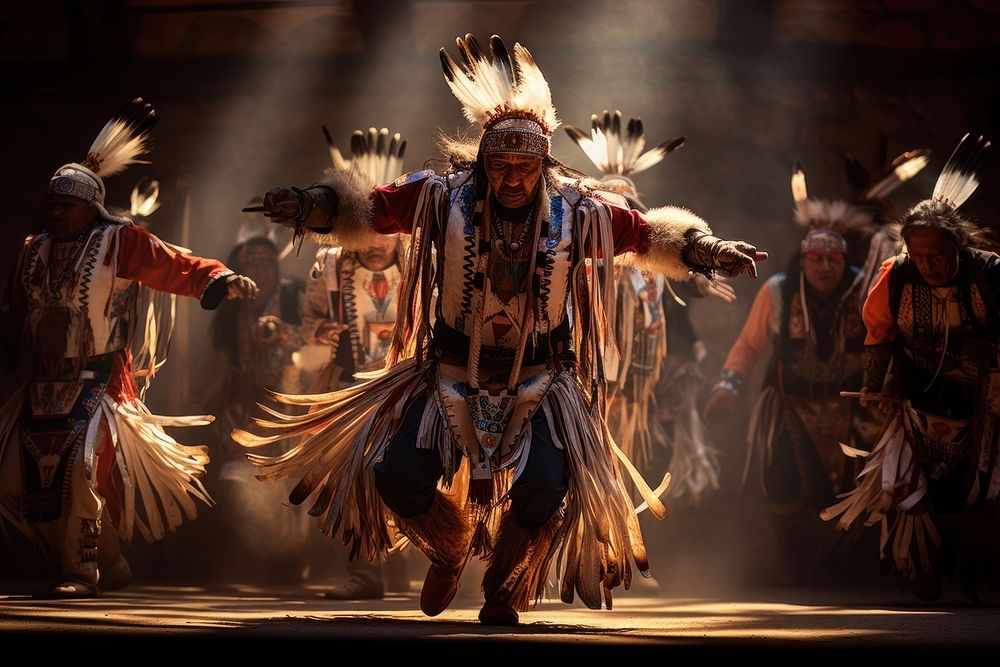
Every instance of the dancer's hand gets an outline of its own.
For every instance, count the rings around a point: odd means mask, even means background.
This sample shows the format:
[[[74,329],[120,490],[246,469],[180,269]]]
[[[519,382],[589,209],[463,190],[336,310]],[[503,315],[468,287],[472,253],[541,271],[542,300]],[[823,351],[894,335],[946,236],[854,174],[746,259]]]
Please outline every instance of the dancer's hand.
[[[713,258],[715,267],[722,271],[725,275],[735,277],[745,273],[754,279],[758,276],[756,262],[766,260],[768,256],[767,252],[758,251],[756,247],[743,241],[722,241],[717,244]]]
[[[286,187],[276,187],[268,191],[263,198],[263,213],[273,222],[294,228],[296,221],[303,211],[304,202],[302,192]]]
[[[330,321],[322,323],[317,327],[315,337],[317,342],[331,347],[331,355],[335,355],[338,348],[342,332],[348,328],[346,325]]]
[[[858,396],[859,404],[863,407],[870,407],[878,411],[883,415],[887,415],[897,408],[900,402],[899,396],[894,395],[888,383],[886,383],[883,388],[881,393],[872,392],[865,387],[862,387]]]
[[[769,255],[763,251],[758,251],[756,247],[743,241],[729,241],[707,234],[702,234],[691,239],[683,253],[685,262],[690,266],[696,268],[702,267],[710,269],[717,269],[730,276],[736,276],[745,273],[756,279],[757,275],[756,261],[765,261]]]
[[[726,282],[724,277],[719,276],[714,279],[711,279],[701,273],[695,273],[692,279],[699,293],[703,297],[709,296],[729,303],[733,302],[737,299],[735,290]]]
[[[227,286],[227,299],[245,299],[252,300],[258,295],[259,289],[254,281],[245,275],[233,274],[226,278]]]
[[[704,407],[703,414],[706,418],[716,412],[731,413],[734,411],[738,397],[733,391],[726,387],[717,384]]]
[[[864,387],[862,387],[859,393],[859,397],[858,397],[861,407],[868,407],[869,401],[873,401],[876,405],[879,399],[872,394]],[[876,407],[874,404],[872,407]]]

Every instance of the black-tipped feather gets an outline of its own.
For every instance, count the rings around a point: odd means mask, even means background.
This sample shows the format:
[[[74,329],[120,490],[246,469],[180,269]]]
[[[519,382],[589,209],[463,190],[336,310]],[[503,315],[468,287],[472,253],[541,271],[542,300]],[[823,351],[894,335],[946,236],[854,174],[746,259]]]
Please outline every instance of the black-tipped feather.
[[[682,146],[687,138],[683,136],[668,140],[648,151],[642,152],[645,145],[644,127],[641,119],[636,117],[625,119],[620,110],[602,110],[601,114],[592,114],[591,119],[591,132],[587,133],[579,128],[571,126],[565,128],[568,135],[587,155],[595,165],[605,173],[619,175],[629,175],[643,171],[660,162],[666,155]]]
[[[386,128],[382,128],[377,135],[377,143],[375,153],[378,156],[385,156],[386,154],[388,138],[388,131]]]
[[[147,102],[142,97],[136,97],[121,108],[114,114],[113,118],[121,120],[132,128],[134,134],[140,134],[145,133],[152,129],[159,121],[159,115],[153,105]]]
[[[497,35],[491,35],[489,42],[491,51],[493,55],[493,62],[498,63],[503,69],[509,78],[516,82],[517,80],[517,72],[512,59],[502,39]]]
[[[352,155],[359,155],[365,152],[366,148],[365,139],[365,134],[360,130],[355,130],[352,134],[350,143]]]
[[[578,144],[582,140],[590,140],[590,135],[582,130],[573,126],[565,126],[564,129],[569,136]]]
[[[662,150],[664,155],[680,148],[686,143],[686,136],[681,136],[663,143],[656,147]]]
[[[471,63],[486,61],[487,62],[491,62],[490,57],[482,48],[475,36],[470,33],[466,35],[465,42],[469,58]]]
[[[634,141],[643,135],[641,119],[634,118],[630,118],[627,125],[626,133],[629,140]]]
[[[979,185],[981,175],[985,169],[991,143],[982,136],[972,139],[970,134],[966,134],[955,148],[937,181],[934,189],[933,198],[957,208],[968,199]]]
[[[439,52],[439,56],[444,74],[446,78],[449,82],[455,82],[455,75],[456,65],[446,50],[442,47]]]

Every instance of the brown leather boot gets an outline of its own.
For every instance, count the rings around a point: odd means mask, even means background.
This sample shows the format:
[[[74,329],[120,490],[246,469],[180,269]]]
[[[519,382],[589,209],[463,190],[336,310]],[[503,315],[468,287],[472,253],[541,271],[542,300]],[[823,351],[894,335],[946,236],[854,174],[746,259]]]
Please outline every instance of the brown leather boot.
[[[561,517],[555,516],[540,528],[530,529],[523,526],[509,511],[502,517],[483,581],[485,601],[478,618],[483,624],[509,626],[519,624],[519,611],[524,611],[542,595],[550,566],[555,553],[552,546],[562,521]]]
[[[415,517],[399,519],[398,527],[431,561],[421,592],[420,604],[422,612],[429,616],[436,616],[446,609],[456,594],[461,574],[469,555],[472,533],[468,518],[464,511],[448,497],[439,492],[430,509],[426,512]]]
[[[69,598],[92,597],[96,595],[99,578],[97,558],[98,542],[101,531],[101,524],[100,520],[69,517],[62,561],[61,582],[49,593],[48,597]]]
[[[457,592],[463,563],[455,567],[440,566],[432,564],[428,570],[421,591],[420,602],[421,610],[425,615],[433,617],[444,611],[451,603]]]
[[[487,598],[478,615],[480,622],[485,625],[504,626],[515,626],[519,624],[519,616],[518,612],[507,604],[496,599],[491,600]]]

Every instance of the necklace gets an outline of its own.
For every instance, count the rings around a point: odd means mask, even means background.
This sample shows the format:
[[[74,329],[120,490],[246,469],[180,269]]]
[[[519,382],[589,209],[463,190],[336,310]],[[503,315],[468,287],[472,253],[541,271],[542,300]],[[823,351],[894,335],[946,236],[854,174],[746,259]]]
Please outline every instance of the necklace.
[[[505,232],[505,223],[509,223],[512,234],[515,222],[502,219],[494,213],[491,217],[491,228],[495,237],[493,245],[496,250],[507,259],[512,259],[518,252],[524,248],[534,215],[534,203],[529,210],[524,220],[519,234],[516,240],[512,240]]]
[[[76,264],[85,245],[85,235],[81,235],[71,242],[54,242],[49,254],[47,287],[51,293],[57,295],[61,293],[73,276]]]
[[[532,256],[527,237],[533,230],[535,207],[534,203],[528,210],[517,238],[510,238],[505,233],[505,228],[509,229],[512,237],[516,221],[503,219],[491,210],[490,221],[490,230],[493,237],[492,245],[494,252],[490,254],[487,271],[490,279],[490,289],[502,304],[511,304],[522,290],[528,271],[528,265]]]

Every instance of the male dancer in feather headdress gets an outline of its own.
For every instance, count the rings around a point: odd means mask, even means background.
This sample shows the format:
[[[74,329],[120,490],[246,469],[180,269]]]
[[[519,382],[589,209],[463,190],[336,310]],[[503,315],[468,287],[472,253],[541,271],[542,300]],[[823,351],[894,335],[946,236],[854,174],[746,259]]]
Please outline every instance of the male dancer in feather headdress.
[[[842,452],[840,443],[848,443],[857,449],[868,449],[878,428],[869,410],[840,398],[840,390],[860,388],[865,330],[859,309],[866,289],[864,272],[848,263],[849,256],[861,256],[846,240],[867,241],[875,228],[873,207],[808,198],[804,173],[797,165],[792,178],[792,192],[796,207],[796,222],[808,230],[786,272],[776,274],[761,287],[742,330],[725,361],[722,376],[705,406],[705,414],[733,410],[742,384],[758,360],[770,349],[765,385],[755,406],[748,434],[749,448],[745,475],[756,458],[761,487],[769,502],[785,563],[784,571],[795,577],[806,575],[818,557],[828,556],[835,533],[825,529],[817,514],[853,486],[854,462]],[[888,182],[901,183],[893,171],[871,187],[883,197],[889,192]]]
[[[198,479],[208,459],[204,448],[181,446],[163,431],[163,425],[207,424],[205,416],[171,418],[151,415],[138,398],[130,351],[139,286],[199,298],[204,308],[214,308],[225,298],[253,298],[257,290],[252,280],[235,274],[219,262],[184,254],[127,220],[107,213],[103,178],[135,162],[147,150],[148,132],[158,118],[152,107],[137,98],[106,124],[82,163],[70,163],[58,169],[49,182],[47,205],[49,224],[44,232],[26,239],[3,303],[0,324],[0,364],[5,372],[3,401],[0,405],[0,516],[27,536],[44,539],[61,560],[61,582],[51,594],[62,596],[90,596],[98,590],[97,545],[105,510],[126,541],[136,526],[147,540],[159,539],[195,514],[195,499],[211,502]]]
[[[233,434],[249,447],[300,433],[312,436],[281,458],[254,457],[264,479],[291,476],[301,480],[290,499],[297,504],[313,496],[313,513],[326,516],[328,530],[341,533],[361,557],[372,559],[394,545],[394,526],[432,561],[421,594],[421,609],[428,615],[440,614],[453,599],[464,564],[473,552],[489,560],[483,584],[486,601],[478,617],[485,624],[515,624],[520,612],[541,595],[551,561],[564,544],[562,598],[571,602],[575,590],[590,608],[611,603],[612,588],[631,583],[630,554],[644,574],[648,569],[637,518],[619,464],[635,472],[609,435],[604,420],[605,361],[613,354],[614,283],[597,272],[588,279],[586,262],[630,252],[630,261],[681,279],[694,267],[720,268],[729,274],[756,273],[755,260],[764,258],[752,245],[714,238],[703,220],[687,210],[668,206],[639,214],[616,194],[583,190],[564,176],[550,153],[550,135],[558,123],[547,83],[528,51],[518,44],[511,55],[497,36],[485,52],[470,34],[458,42],[465,66],[460,69],[443,49],[440,54],[450,88],[482,132],[477,144],[449,143],[455,168],[445,175],[422,171],[374,189],[348,171],[306,190],[279,188],[267,193],[264,205],[276,220],[302,230],[324,243],[364,249],[372,233],[411,233],[413,238],[399,299],[401,304],[385,371],[369,382],[327,395],[279,398],[313,408],[307,416],[279,415],[256,422],[271,435]],[[662,516],[666,511],[637,473],[634,479],[649,506]]]
[[[704,425],[696,405],[698,390],[696,364],[691,347],[696,341],[684,306],[671,307],[680,300],[664,276],[631,266],[615,268],[618,287],[617,337],[621,362],[612,378],[613,392],[607,403],[607,423],[616,442],[645,476],[652,472],[655,459],[671,472],[670,496],[675,499],[683,495],[697,503],[703,494],[718,486],[718,454],[706,442]],[[641,119],[631,117],[625,125],[618,109],[612,114],[606,110],[599,116],[593,114],[590,133],[572,126],[563,128],[605,176],[596,187],[620,193],[633,209],[644,212],[649,210],[640,200],[631,177],[659,163],[666,155],[684,145],[685,137],[669,140],[646,152],[644,131]],[[732,287],[720,281],[712,281],[697,273],[694,280],[700,292],[731,302],[735,297]],[[670,323],[676,332],[686,329],[691,334],[675,347],[667,334]],[[668,356],[677,356],[673,372],[666,377]],[[663,428],[669,412],[674,428],[669,436]],[[668,322],[668,307],[672,318],[684,322]],[[669,390],[674,401],[664,401]]]
[[[941,575],[952,565],[957,565],[966,591],[975,597],[974,585],[989,559],[997,563],[997,499],[1000,494],[1000,283],[1000,256],[983,249],[992,245],[985,230],[962,216],[957,209],[977,188],[989,142],[965,136],[943,169],[931,198],[918,203],[904,216],[901,231],[907,251],[883,263],[864,305],[863,315],[868,332],[865,342],[862,402],[877,402],[885,418],[877,445],[867,458],[855,492],[823,514],[825,519],[840,517],[839,525],[845,529],[864,513],[867,525],[881,523],[881,552],[910,581],[917,596],[933,600],[941,595]]]
[[[380,370],[384,364],[396,319],[401,276],[400,261],[402,257],[399,234],[371,235],[368,247],[356,250],[325,246],[318,251],[307,285],[303,332],[307,343],[322,346],[327,362],[310,391],[320,393],[345,388],[355,383],[354,374]],[[351,160],[347,161],[328,137],[335,170],[356,169],[374,187],[400,177],[406,141],[397,133],[390,137],[389,130],[370,128],[367,132],[355,131],[351,139]],[[384,577],[381,560],[350,558],[347,567],[348,581],[333,587],[324,594],[329,599],[381,599],[388,585],[405,592],[409,587],[402,558],[394,557],[389,560]]]

